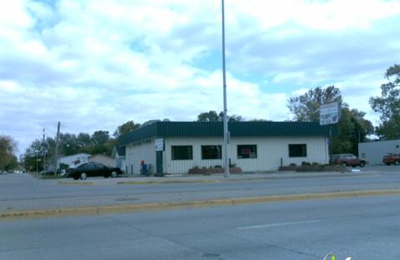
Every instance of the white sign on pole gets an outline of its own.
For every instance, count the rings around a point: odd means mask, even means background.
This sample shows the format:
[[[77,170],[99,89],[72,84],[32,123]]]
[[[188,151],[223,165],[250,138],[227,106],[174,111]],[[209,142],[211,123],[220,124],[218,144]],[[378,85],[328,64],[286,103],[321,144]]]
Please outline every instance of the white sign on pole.
[[[338,102],[334,102],[332,103],[322,104],[320,107],[320,125],[326,125],[338,123],[339,121],[340,106]]]
[[[163,139],[155,139],[155,151],[164,151],[164,143]]]

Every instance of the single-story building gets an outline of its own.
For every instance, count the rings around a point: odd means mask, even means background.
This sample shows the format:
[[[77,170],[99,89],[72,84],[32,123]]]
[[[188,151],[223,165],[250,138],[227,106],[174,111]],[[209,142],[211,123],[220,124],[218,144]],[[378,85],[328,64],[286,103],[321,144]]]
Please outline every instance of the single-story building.
[[[126,157],[127,173],[135,174],[140,172],[142,160],[148,167],[150,172],[160,174],[177,174],[186,173],[191,169],[196,167],[204,168],[223,166],[223,122],[154,122],[120,137],[118,145],[126,147]],[[281,166],[289,165],[293,163],[299,165],[303,162],[326,164],[329,162],[329,148],[328,142],[330,131],[337,132],[336,126],[320,126],[319,123],[311,122],[228,122],[229,137],[228,156],[230,163],[241,168],[243,172],[249,172],[272,171],[276,170]]]
[[[400,153],[400,140],[390,140],[388,141],[375,141],[360,143],[359,144],[358,148],[360,157],[366,159],[370,165],[376,165],[383,164],[382,161],[383,156],[388,153]]]

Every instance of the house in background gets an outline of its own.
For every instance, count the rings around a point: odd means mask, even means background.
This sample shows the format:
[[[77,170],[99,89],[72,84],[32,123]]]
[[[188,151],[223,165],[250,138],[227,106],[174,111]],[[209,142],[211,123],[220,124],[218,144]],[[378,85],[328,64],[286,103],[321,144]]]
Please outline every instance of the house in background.
[[[193,168],[223,166],[223,122],[154,122],[120,137],[119,145],[126,147],[126,159],[127,173],[131,174],[140,173],[142,160],[147,165],[151,172],[159,174],[177,174],[186,173]],[[230,163],[240,167],[243,172],[274,171],[285,165],[293,163],[299,165],[303,162],[327,164],[329,160],[328,138],[331,126],[321,126],[317,123],[311,122],[229,122],[228,127],[230,134],[230,141],[228,145],[228,156]],[[335,126],[332,131],[337,131]]]
[[[78,154],[61,157],[59,160],[59,167],[57,168],[62,168],[62,169],[76,166],[76,165],[87,162],[98,162],[102,163],[107,166],[111,167],[115,167],[116,165],[116,159],[113,158],[102,154],[92,155],[84,153],[80,153]]]
[[[113,150],[112,151],[112,156],[116,161],[116,167],[120,168],[123,171],[128,172],[128,170],[126,164],[126,158],[125,154],[126,150],[125,146],[114,146]]]
[[[359,144],[358,148],[359,156],[367,160],[369,165],[376,165],[383,164],[382,161],[383,156],[388,153],[395,153],[400,154],[400,140],[391,140],[387,141],[376,141],[360,143]]]
[[[98,162],[103,164],[109,167],[116,167],[116,159],[112,157],[106,155],[100,154],[95,154],[97,155],[93,155],[89,156],[88,161],[91,162]]]
[[[58,161],[59,165],[58,167],[59,169],[61,165],[66,165],[69,167],[73,167],[81,163],[88,162],[91,155],[89,154],[84,153],[80,153],[78,154],[67,156],[61,157]],[[62,168],[64,168],[63,166]]]

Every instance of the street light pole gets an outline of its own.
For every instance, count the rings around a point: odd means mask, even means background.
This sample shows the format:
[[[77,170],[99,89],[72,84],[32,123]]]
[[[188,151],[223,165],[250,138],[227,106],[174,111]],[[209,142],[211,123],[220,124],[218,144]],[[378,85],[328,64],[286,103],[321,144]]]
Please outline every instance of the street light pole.
[[[224,0],[221,0],[222,10],[222,56],[223,78],[223,128],[224,136],[223,149],[223,153],[224,171],[225,171],[224,175],[225,177],[229,177],[230,175],[229,171],[228,154],[228,132],[227,111],[227,97],[226,74],[225,53],[225,17],[224,4]]]
[[[57,176],[58,163],[59,151],[59,147],[60,131],[60,122],[58,122],[57,127],[57,131],[55,143],[55,147],[54,170],[54,174],[56,178]]]

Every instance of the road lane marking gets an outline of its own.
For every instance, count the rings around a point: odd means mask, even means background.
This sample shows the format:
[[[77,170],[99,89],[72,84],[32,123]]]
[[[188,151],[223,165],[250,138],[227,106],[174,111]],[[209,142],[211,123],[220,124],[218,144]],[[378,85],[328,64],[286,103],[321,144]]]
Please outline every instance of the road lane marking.
[[[258,229],[265,228],[278,227],[285,226],[298,225],[309,224],[318,223],[322,221],[320,220],[309,220],[307,221],[303,221],[289,222],[277,223],[271,224],[257,225],[251,226],[239,227],[236,229],[241,230]]]

